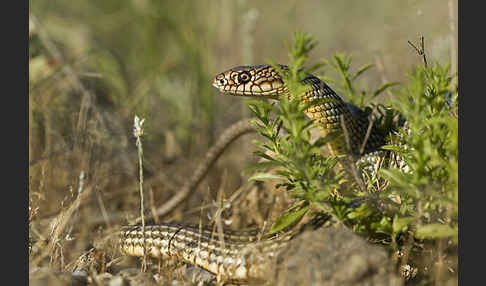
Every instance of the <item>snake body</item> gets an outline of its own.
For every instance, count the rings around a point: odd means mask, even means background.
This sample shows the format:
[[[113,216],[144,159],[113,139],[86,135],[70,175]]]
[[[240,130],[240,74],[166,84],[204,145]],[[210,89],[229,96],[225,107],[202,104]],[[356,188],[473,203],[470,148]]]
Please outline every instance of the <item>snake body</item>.
[[[224,279],[237,280],[265,279],[264,271],[267,260],[260,260],[264,257],[269,258],[274,257],[282,249],[293,236],[280,237],[276,236],[264,237],[259,239],[256,232],[244,232],[224,231],[221,238],[217,232],[213,233],[205,228],[168,223],[152,226],[128,226],[121,228],[119,241],[121,250],[124,254],[132,256],[141,256],[145,254],[154,258],[175,257],[181,260],[198,266]],[[301,95],[304,101],[312,103],[305,113],[309,118],[316,121],[325,135],[335,131],[344,130],[348,139],[344,138],[332,143],[331,148],[334,153],[349,153],[359,156],[376,151],[381,146],[385,143],[385,137],[371,124],[365,113],[355,106],[342,100],[328,85],[318,78],[312,75],[307,75],[302,82],[309,89]],[[239,96],[251,96],[278,99],[289,94],[288,89],[281,75],[271,65],[256,65],[252,66],[238,66],[217,75],[212,84],[224,94]],[[286,66],[280,65],[281,70],[288,70]]]
[[[265,272],[268,268],[268,264],[288,242],[292,237],[291,235],[258,237],[258,231],[233,231],[225,230],[221,235],[216,231],[212,231],[206,227],[202,227],[172,223],[167,223],[158,225],[145,226],[143,230],[142,225],[126,226],[121,229],[119,238],[120,248],[123,253],[132,256],[143,256],[145,252],[150,257],[161,259],[174,257],[178,260],[194,264],[216,275],[219,279],[230,280],[260,281],[265,280]]]

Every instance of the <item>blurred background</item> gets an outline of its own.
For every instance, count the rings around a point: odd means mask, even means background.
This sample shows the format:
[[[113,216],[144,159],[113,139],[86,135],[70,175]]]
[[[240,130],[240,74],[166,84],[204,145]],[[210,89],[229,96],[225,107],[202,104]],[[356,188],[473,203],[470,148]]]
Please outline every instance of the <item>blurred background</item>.
[[[454,72],[457,65],[457,1],[439,0],[298,1],[294,0],[270,1],[243,0],[231,1],[218,0],[212,1],[87,0],[81,1],[39,0],[30,1],[29,42],[29,175],[30,222],[41,225],[66,208],[75,200],[80,189],[91,187],[92,194],[77,211],[75,228],[84,225],[84,231],[113,227],[139,215],[138,160],[133,131],[134,115],[145,118],[143,139],[145,188],[147,205],[159,206],[169,199],[192,174],[206,152],[229,125],[251,114],[242,98],[221,96],[211,85],[211,80],[217,73],[237,65],[265,63],[269,60],[284,64],[288,61],[286,42],[291,43],[294,31],[309,32],[318,43],[307,64],[316,64],[338,52],[352,54],[355,70],[367,63],[375,66],[362,77],[361,86],[375,88],[388,81],[405,82],[410,67],[422,64],[421,59],[407,41],[417,43],[422,34],[425,38],[425,49],[429,61],[449,62]],[[164,220],[198,221],[199,211],[188,213],[188,209],[197,208],[204,202],[214,201],[221,188],[230,196],[247,181],[240,171],[251,161],[257,160],[251,153],[256,148],[247,137],[233,144],[217,162],[194,194]],[[333,76],[330,70],[322,69],[326,76]],[[378,99],[386,102],[386,94]]]

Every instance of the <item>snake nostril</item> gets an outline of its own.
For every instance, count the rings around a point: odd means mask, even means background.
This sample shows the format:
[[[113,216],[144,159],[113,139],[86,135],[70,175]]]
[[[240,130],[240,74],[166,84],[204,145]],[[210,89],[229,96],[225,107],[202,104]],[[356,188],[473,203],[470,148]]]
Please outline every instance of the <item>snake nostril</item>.
[[[225,83],[224,79],[220,79],[219,82],[220,85],[224,85]]]

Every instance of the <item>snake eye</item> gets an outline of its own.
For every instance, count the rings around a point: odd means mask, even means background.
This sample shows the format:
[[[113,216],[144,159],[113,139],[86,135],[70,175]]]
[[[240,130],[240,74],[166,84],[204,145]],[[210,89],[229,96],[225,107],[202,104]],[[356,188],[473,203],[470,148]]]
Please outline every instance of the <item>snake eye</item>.
[[[238,75],[238,79],[239,83],[245,83],[249,81],[251,77],[249,73],[245,71],[246,72],[243,72]]]

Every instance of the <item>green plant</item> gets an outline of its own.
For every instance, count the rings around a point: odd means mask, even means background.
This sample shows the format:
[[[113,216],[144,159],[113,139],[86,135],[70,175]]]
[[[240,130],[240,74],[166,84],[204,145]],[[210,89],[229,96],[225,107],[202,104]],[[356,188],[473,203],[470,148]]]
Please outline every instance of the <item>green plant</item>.
[[[393,191],[399,193],[403,202],[399,215],[401,220],[407,221],[403,225],[403,229],[411,229],[417,238],[433,238],[450,237],[457,243],[458,215],[458,141],[457,102],[457,94],[451,83],[452,78],[448,75],[449,67],[436,63],[429,67],[416,67],[409,75],[410,81],[406,88],[401,91],[393,102],[397,109],[407,118],[408,128],[401,129],[398,135],[399,145],[385,147],[399,154],[409,168],[408,172],[393,168],[381,170],[381,175],[390,182],[389,192]]]
[[[307,73],[318,69],[320,65],[307,69],[303,67],[309,52],[316,44],[308,34],[296,33],[294,46],[289,47],[289,69],[282,70],[279,66],[273,65],[282,74],[290,95],[281,97],[278,105],[265,101],[255,100],[249,101],[250,108],[260,122],[252,122],[265,140],[254,142],[262,149],[255,152],[263,160],[247,168],[245,172],[254,172],[250,180],[280,179],[284,181],[279,186],[284,187],[296,201],[272,226],[271,232],[276,232],[291,226],[312,210],[324,213],[351,226],[354,230],[372,237],[379,237],[392,242],[393,249],[399,247],[399,238],[411,234],[414,238],[457,237],[457,121],[455,108],[456,98],[450,85],[447,66],[435,65],[429,68],[417,67],[410,75],[410,81],[390,105],[376,104],[368,102],[396,83],[386,83],[372,92],[364,91],[356,93],[355,80],[372,66],[364,65],[355,74],[350,73],[351,56],[339,54],[334,56],[334,62],[323,61],[328,65],[336,69],[341,76],[340,87],[351,101],[369,113],[374,112],[375,124],[388,134],[391,143],[383,148],[393,151],[399,160],[403,160],[407,168],[398,168],[391,164],[380,164],[372,175],[364,170],[367,185],[365,191],[358,188],[356,183],[351,181],[341,169],[335,168],[339,158],[322,154],[322,147],[334,138],[334,133],[312,142],[309,130],[314,127],[313,122],[307,119],[304,112],[309,105],[301,101],[299,95],[306,91],[306,87],[300,83]],[[407,128],[402,127],[403,117],[408,118]],[[448,223],[437,223],[442,220]],[[286,130],[285,136],[281,130]]]
[[[307,87],[301,84],[302,79],[318,66],[308,69],[302,68],[308,53],[316,44],[309,35],[302,33],[295,33],[295,43],[289,50],[290,61],[288,70],[282,70],[278,65],[272,65],[282,74],[290,94],[281,98],[278,106],[266,101],[254,100],[249,103],[250,108],[260,122],[253,121],[258,133],[267,140],[255,142],[263,151],[259,150],[254,153],[265,160],[246,168],[247,172],[257,172],[251,176],[249,180],[283,179],[282,187],[289,191],[295,202],[286,213],[282,215],[272,227],[271,232],[277,232],[291,225],[299,220],[311,209],[318,209],[332,214],[332,208],[327,201],[332,200],[333,194],[342,182],[344,178],[344,172],[333,170],[337,162],[337,157],[326,157],[321,154],[320,149],[333,138],[332,134],[311,142],[310,130],[314,127],[314,123],[306,118],[304,111],[308,108],[308,104],[301,101],[300,94],[306,91]],[[280,134],[282,129],[286,129],[287,135]],[[268,171],[272,169],[278,167],[276,171]]]

